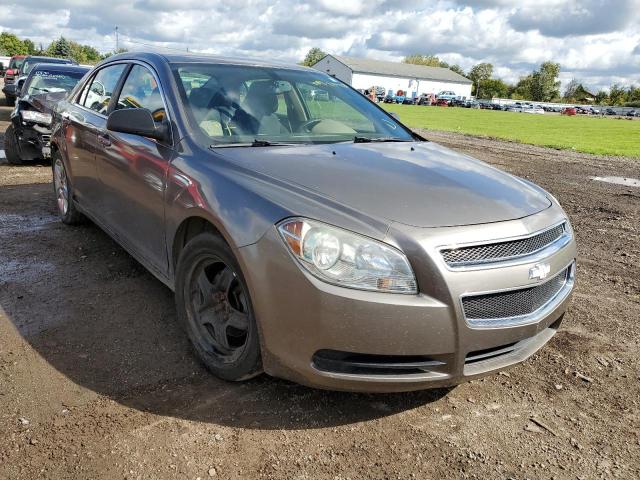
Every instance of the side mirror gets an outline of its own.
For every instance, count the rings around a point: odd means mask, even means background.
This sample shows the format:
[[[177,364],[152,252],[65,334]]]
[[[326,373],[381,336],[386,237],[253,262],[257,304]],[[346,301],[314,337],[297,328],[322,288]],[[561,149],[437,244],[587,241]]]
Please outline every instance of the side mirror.
[[[154,120],[151,113],[148,109],[140,108],[114,110],[107,119],[107,129],[112,131],[137,135],[162,141],[167,139],[168,130],[166,124],[157,125]]]
[[[400,119],[399,115],[395,112],[389,112],[389,115],[398,121],[400,121]]]

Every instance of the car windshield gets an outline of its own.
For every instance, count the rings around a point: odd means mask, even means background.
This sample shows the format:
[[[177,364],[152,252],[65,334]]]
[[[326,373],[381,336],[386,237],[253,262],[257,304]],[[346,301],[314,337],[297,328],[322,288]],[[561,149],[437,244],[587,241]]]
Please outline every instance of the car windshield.
[[[330,143],[350,141],[413,141],[411,133],[362,95],[334,78],[319,72],[280,68],[218,64],[189,63],[171,65],[189,118],[199,142],[214,146],[242,144],[267,145],[276,143]]]
[[[47,93],[59,92],[72,90],[84,75],[82,71],[76,72],[59,72],[48,70],[36,70],[28,86],[26,94],[31,95],[37,95]]]

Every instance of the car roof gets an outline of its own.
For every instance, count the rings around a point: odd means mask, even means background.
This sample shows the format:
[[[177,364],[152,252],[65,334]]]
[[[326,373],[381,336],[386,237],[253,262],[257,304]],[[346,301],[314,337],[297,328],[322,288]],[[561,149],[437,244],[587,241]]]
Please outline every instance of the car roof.
[[[205,54],[176,53],[140,52],[128,52],[108,57],[102,64],[106,64],[113,61],[130,60],[135,60],[146,61],[152,63],[160,61],[171,64],[176,63],[197,63],[220,64],[255,66],[270,68],[282,68],[318,72],[317,70],[291,63],[247,57],[229,57]]]
[[[35,66],[33,71],[46,70],[54,70],[62,72],[80,72],[84,73],[88,72],[91,68],[71,64],[59,63],[39,63]]]
[[[53,57],[37,56],[27,56],[26,59],[29,60],[42,60],[41,64],[42,63],[53,63],[57,64],[64,63],[72,63],[73,61],[69,59],[57,58]]]

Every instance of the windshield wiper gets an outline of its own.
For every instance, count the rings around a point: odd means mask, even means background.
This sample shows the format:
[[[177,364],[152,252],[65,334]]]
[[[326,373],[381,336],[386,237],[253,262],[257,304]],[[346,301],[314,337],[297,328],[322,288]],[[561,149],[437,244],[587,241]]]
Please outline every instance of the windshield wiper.
[[[287,146],[296,145],[296,143],[275,142],[259,139],[254,139],[253,142],[224,143],[212,144],[209,148],[220,148],[243,147],[257,147],[280,146]]]
[[[394,137],[371,137],[355,136],[353,142],[356,143],[361,143],[382,142],[412,142],[413,140]]]

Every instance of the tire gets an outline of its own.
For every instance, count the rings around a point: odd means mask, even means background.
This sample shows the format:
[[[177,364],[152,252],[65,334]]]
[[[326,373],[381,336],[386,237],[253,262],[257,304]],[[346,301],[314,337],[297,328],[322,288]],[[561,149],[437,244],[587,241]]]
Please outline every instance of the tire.
[[[5,98],[7,106],[14,106],[15,104],[16,98],[12,96],[5,96]]]
[[[4,141],[4,145],[5,155],[8,163],[14,165],[20,165],[24,163],[20,157],[17,141],[13,124],[10,124],[7,128],[5,132]]]
[[[177,264],[175,296],[178,320],[186,331],[197,356],[211,373],[222,379],[230,381],[239,381],[246,380],[262,373],[262,365],[258,330],[248,289],[238,263],[231,249],[220,236],[209,233],[203,233],[190,240],[181,253]]]
[[[78,211],[73,199],[72,188],[67,175],[65,165],[59,153],[55,151],[52,157],[52,168],[54,193],[56,200],[56,204],[58,213],[62,222],[69,225],[76,225],[84,222],[85,218],[83,214]]]

